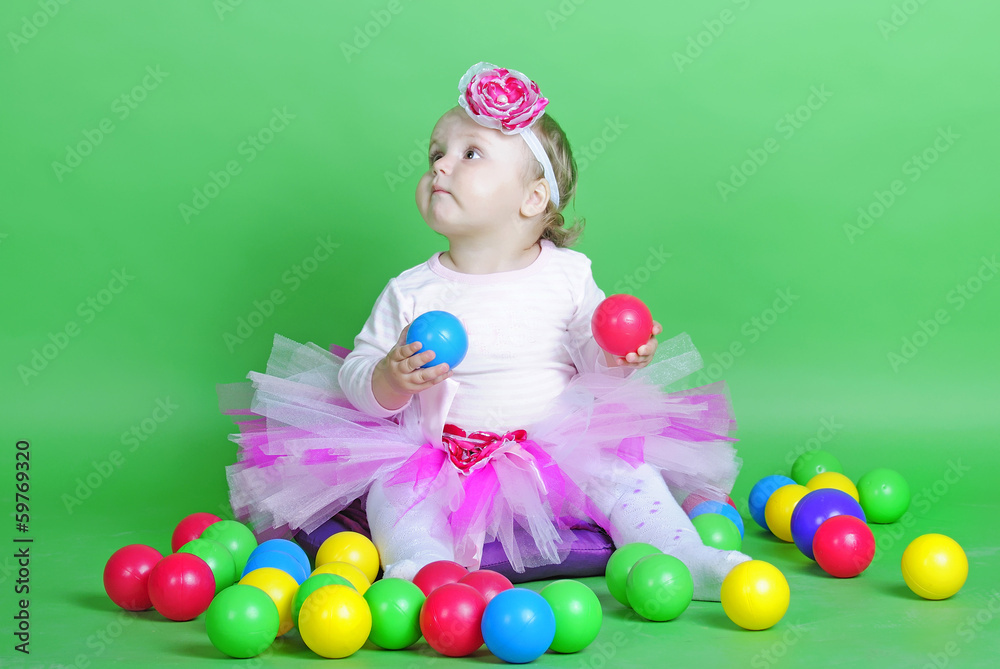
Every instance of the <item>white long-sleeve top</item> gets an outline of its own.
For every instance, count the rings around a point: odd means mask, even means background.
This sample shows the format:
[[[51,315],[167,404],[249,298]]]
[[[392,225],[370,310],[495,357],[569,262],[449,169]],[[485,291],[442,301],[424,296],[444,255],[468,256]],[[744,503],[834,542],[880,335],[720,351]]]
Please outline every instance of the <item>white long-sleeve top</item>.
[[[591,315],[605,296],[593,279],[590,260],[583,254],[542,240],[540,254],[530,266],[519,270],[479,275],[460,273],[443,266],[439,254],[389,280],[339,372],[339,382],[352,404],[375,417],[389,417],[404,410],[404,418],[421,420],[428,438],[439,438],[445,421],[470,431],[485,430],[499,432],[528,427],[544,417],[550,405],[578,372],[596,371],[624,377],[628,372],[625,368],[609,368],[591,332]],[[381,407],[371,390],[374,367],[394,347],[403,328],[422,313],[439,309],[456,315],[467,328],[469,352],[455,370],[452,378],[418,394],[420,402],[411,401],[396,411]]]

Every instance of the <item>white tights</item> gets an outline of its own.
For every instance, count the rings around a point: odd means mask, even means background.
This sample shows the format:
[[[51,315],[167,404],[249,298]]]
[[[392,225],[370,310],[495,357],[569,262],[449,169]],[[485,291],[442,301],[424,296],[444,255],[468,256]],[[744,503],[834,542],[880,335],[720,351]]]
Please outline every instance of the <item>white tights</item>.
[[[610,498],[615,501],[601,510],[610,522],[610,536],[617,547],[638,541],[648,543],[683,561],[691,572],[694,584],[694,599],[706,601],[719,601],[722,581],[734,566],[752,558],[738,551],[725,551],[705,546],[693,525],[671,494],[662,477],[647,464],[634,469],[620,462],[614,470],[615,488]],[[447,509],[437,500],[428,498],[413,506],[401,518],[387,498],[382,483],[376,482],[368,493],[367,512],[373,541],[379,549],[386,577],[411,579],[422,566],[437,560],[455,560],[455,551],[447,521]]]

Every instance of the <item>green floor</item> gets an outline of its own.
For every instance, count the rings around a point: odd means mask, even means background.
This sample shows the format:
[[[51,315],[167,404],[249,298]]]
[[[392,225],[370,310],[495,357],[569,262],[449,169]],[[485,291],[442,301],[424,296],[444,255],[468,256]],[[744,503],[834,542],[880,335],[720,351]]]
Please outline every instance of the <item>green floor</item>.
[[[783,544],[757,527],[743,508],[747,529],[744,551],[779,567],[789,580],[792,601],[785,618],[770,630],[756,632],[742,631],[729,621],[718,603],[695,602],[672,623],[644,622],[612,600],[601,577],[585,579],[604,604],[605,623],[596,641],[581,653],[565,656],[546,654],[535,664],[594,668],[627,666],[766,667],[955,667],[996,666],[1000,638],[1000,556],[1000,533],[994,520],[999,510],[993,491],[996,434],[986,429],[961,435],[932,432],[891,435],[874,433],[843,433],[825,447],[839,455],[852,479],[875,465],[893,464],[908,477],[914,492],[911,523],[873,527],[879,548],[873,565],[858,578],[841,581],[825,575],[790,544]],[[207,641],[203,617],[184,623],[169,622],[153,611],[130,615],[117,610],[103,592],[100,573],[111,552],[128,543],[146,543],[167,551],[173,523],[191,510],[213,510],[221,501],[204,488],[197,492],[175,491],[157,502],[126,503],[111,490],[98,490],[68,515],[65,505],[44,507],[33,515],[30,573],[30,658],[8,651],[14,644],[7,634],[3,656],[14,660],[10,666],[49,667],[156,666],[196,666],[224,662],[257,666],[315,666],[321,660],[306,648],[293,630],[260,658],[241,661],[226,659]],[[970,577],[961,592],[947,601],[925,601],[910,593],[902,579],[898,562],[910,540],[930,531],[951,535],[964,547],[970,562]],[[734,497],[743,505],[752,482],[781,468],[797,442],[775,435],[744,435],[740,448],[746,460]],[[409,667],[502,663],[484,648],[468,659],[450,659],[436,654],[422,640],[408,651],[387,652],[368,645],[340,666]],[[8,622],[17,603],[10,593],[15,577],[10,557],[1,566]],[[906,456],[910,451],[938,454],[918,461]],[[527,585],[540,590],[544,581]]]

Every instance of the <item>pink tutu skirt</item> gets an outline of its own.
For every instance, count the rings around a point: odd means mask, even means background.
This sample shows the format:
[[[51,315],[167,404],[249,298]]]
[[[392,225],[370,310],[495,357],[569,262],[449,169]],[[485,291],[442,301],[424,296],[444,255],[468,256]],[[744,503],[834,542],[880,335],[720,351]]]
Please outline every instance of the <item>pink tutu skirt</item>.
[[[337,346],[328,351],[313,344],[299,344],[277,334],[265,373],[250,372],[248,382],[219,386],[220,410],[237,418],[239,433],[230,436],[239,446],[238,461],[226,469],[233,512],[263,537],[281,536],[299,530],[311,532],[365,493],[378,480],[401,515],[425,499],[446,508],[459,562],[476,568],[484,541],[498,539],[515,570],[561,562],[571,549],[572,528],[589,521],[609,530],[601,510],[613,506],[614,469],[646,463],[661,473],[678,503],[694,491],[706,499],[725,500],[741,466],[729,435],[736,428],[724,382],[671,393],[666,388],[701,368],[701,359],[685,333],[659,344],[654,362],[623,379],[597,373],[578,374],[555,402],[546,418],[529,428],[501,435],[485,432],[469,434],[449,425],[440,443],[428,443],[415,420],[375,418],[353,407],[338,385],[338,374],[348,351]]]

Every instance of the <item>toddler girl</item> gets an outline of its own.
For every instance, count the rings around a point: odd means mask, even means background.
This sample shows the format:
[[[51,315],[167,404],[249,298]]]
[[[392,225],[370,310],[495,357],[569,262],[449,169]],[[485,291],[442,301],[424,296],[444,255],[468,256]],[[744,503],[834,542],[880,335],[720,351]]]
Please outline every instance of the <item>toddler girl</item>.
[[[569,249],[581,227],[566,228],[561,212],[575,192],[577,171],[567,141],[535,84],[520,73],[480,62],[461,78],[459,104],[440,117],[431,135],[428,169],[417,186],[416,204],[427,225],[448,240],[448,249],[388,281],[350,353],[297,344],[278,335],[265,374],[250,373],[255,391],[248,412],[262,418],[241,424],[239,461],[227,469],[234,511],[261,531],[313,530],[357,498],[365,496],[369,525],[387,577],[411,578],[422,565],[447,558],[477,569],[485,541],[498,539],[514,569],[561,562],[571,549],[573,525],[590,520],[606,530],[616,545],[645,541],[682,560],[692,572],[696,599],[718,600],[722,578],[748,555],[706,547],[676,500],[694,491],[706,498],[724,500],[740,466],[728,434],[734,426],[723,384],[673,394],[660,389],[700,368],[701,360],[685,334],[657,346],[658,322],[649,341],[622,358],[600,350],[591,333],[591,315],[605,296],[593,279],[588,257]],[[431,310],[446,310],[461,319],[468,331],[469,351],[455,370],[405,338],[412,319]]]

